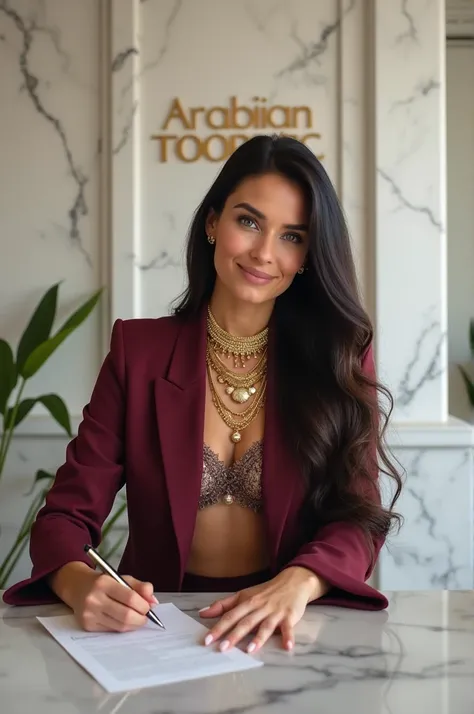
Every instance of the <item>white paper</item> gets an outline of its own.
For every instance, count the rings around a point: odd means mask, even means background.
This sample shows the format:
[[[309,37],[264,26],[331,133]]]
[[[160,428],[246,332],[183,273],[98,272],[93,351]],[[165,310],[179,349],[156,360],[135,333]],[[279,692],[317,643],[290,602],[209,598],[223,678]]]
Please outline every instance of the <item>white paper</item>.
[[[86,632],[80,628],[72,615],[37,618],[63,648],[110,693],[119,692],[200,678],[218,674],[235,672],[257,667],[263,664],[260,660],[254,659],[237,648],[222,653],[214,646],[204,647],[202,641],[207,629],[170,603],[156,606],[153,610],[165,625],[166,631],[149,621],[137,631],[122,633],[100,633]]]

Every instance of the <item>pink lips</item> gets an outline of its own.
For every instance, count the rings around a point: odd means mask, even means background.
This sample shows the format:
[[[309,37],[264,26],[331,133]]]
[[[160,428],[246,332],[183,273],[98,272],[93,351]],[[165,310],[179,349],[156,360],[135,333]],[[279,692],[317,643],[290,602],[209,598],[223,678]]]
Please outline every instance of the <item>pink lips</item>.
[[[270,282],[274,277],[266,273],[253,268],[247,267],[239,266],[246,278],[251,282],[258,284],[264,284]]]

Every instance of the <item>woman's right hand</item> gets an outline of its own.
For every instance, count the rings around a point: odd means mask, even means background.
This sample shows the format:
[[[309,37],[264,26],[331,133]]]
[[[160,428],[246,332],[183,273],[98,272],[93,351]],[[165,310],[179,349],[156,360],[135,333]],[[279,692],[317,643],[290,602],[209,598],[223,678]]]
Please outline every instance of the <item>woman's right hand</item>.
[[[152,605],[159,604],[153,594],[153,584],[135,579],[131,576],[122,576],[133,589],[128,589],[107,575],[98,573],[83,563],[69,563],[57,571],[51,582],[52,590],[72,608],[79,623],[86,631],[108,631],[123,632],[135,630],[144,625],[147,619],[146,614]]]

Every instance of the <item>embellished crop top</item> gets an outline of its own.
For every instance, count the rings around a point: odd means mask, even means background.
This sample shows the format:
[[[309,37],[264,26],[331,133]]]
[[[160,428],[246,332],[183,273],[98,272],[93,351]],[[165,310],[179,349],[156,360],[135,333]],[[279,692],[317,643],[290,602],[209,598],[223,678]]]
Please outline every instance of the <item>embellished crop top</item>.
[[[210,447],[204,444],[203,451],[203,469],[199,505],[199,509],[203,509],[209,506],[219,503],[230,505],[234,502],[243,507],[249,508],[257,513],[261,511],[262,503],[261,477],[262,473],[262,458],[263,446],[262,441],[257,441],[249,447],[242,457],[227,467],[218,457]]]

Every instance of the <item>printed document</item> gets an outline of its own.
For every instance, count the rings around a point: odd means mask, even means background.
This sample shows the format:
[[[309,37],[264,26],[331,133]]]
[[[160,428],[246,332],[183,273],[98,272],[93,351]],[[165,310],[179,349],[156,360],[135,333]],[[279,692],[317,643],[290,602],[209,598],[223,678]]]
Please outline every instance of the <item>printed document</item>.
[[[166,631],[149,621],[141,628],[133,632],[119,633],[86,632],[79,627],[73,615],[46,617],[37,617],[38,621],[43,625],[63,648],[111,694],[129,690],[185,681],[213,675],[236,672],[261,666],[263,662],[248,655],[237,648],[221,653],[215,644],[206,647],[201,643],[208,629],[181,611],[174,604],[161,604],[152,609],[163,623]]]

